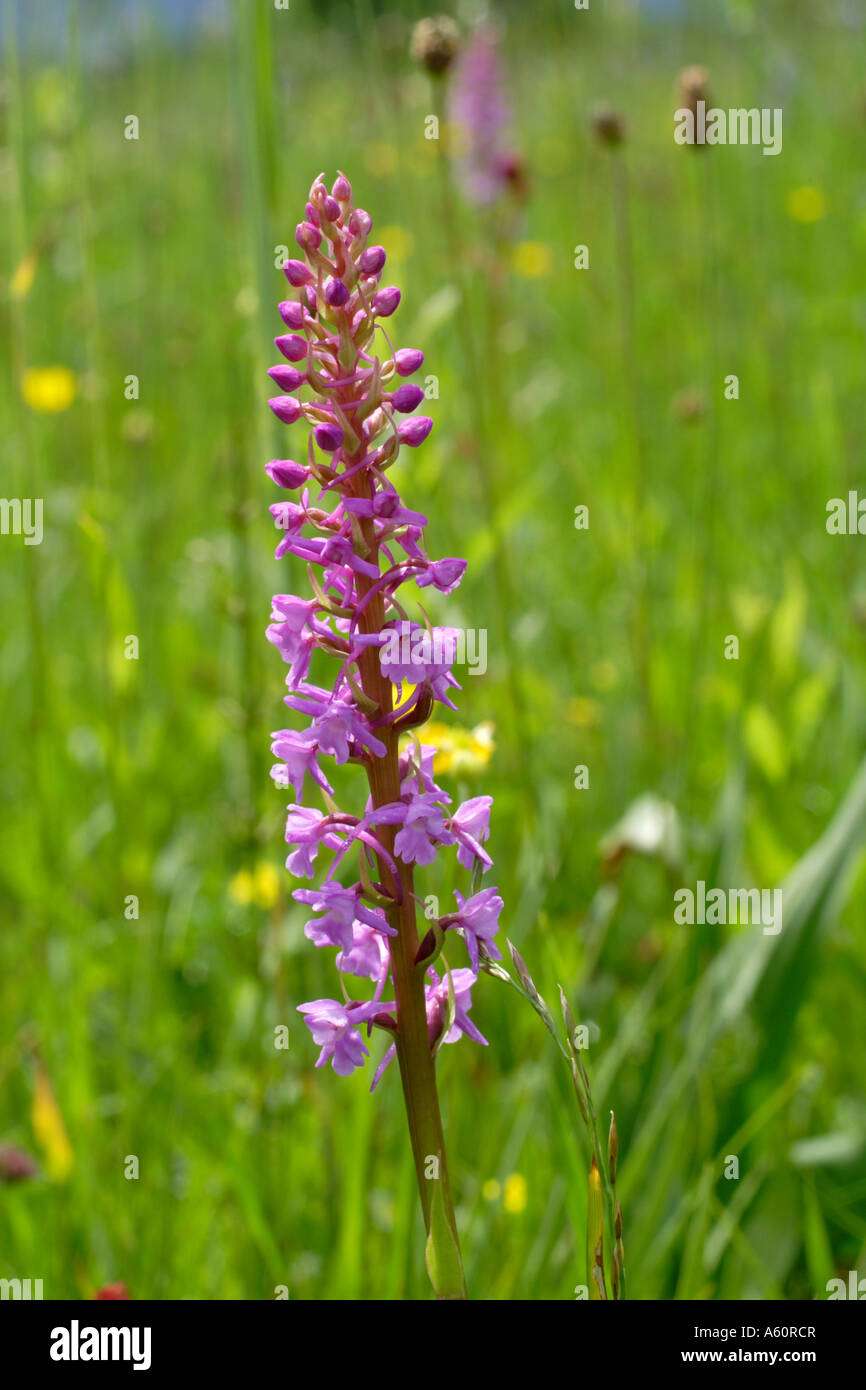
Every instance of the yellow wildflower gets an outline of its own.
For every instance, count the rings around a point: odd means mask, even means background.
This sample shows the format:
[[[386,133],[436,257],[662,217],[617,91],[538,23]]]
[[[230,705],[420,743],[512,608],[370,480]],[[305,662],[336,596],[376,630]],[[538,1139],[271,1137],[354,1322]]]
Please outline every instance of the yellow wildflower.
[[[76,391],[76,376],[70,369],[64,366],[47,367],[26,369],[22,375],[21,388],[23,398],[30,408],[41,413],[59,413],[69,408],[75,399]]]
[[[598,727],[601,722],[601,705],[596,701],[586,696],[575,696],[569,701],[565,711],[567,721],[578,728],[590,729]]]
[[[253,876],[248,870],[240,870],[228,883],[228,892],[233,901],[242,906],[247,906],[251,903],[253,896]]]
[[[258,864],[252,872],[243,868],[228,883],[228,893],[232,900],[241,906],[249,906],[254,904],[264,910],[272,909],[279,899],[280,881],[279,873],[272,863],[265,861]]]
[[[9,288],[11,299],[23,299],[28,294],[34,279],[38,263],[38,252],[33,249],[26,253],[17,266],[10,280]]]
[[[520,243],[515,247],[512,258],[512,265],[515,272],[525,278],[533,279],[543,277],[551,273],[554,265],[554,255],[551,247],[544,243],[533,241],[525,241]]]
[[[496,1201],[499,1197],[501,1193],[501,1187],[499,1182],[495,1178],[490,1178],[483,1183],[481,1193],[485,1200],[492,1202]]]
[[[64,1181],[69,1175],[74,1164],[74,1155],[59,1106],[46,1071],[41,1063],[37,1062],[31,1110],[31,1121],[34,1133],[45,1158],[45,1166],[48,1173],[59,1181]]]
[[[802,224],[810,224],[820,220],[826,215],[826,200],[822,191],[817,187],[810,185],[806,185],[790,190],[786,203],[788,215],[794,220]]]
[[[274,864],[269,861],[263,861],[257,865],[253,878],[253,887],[255,900],[260,907],[266,910],[274,907],[279,900],[280,888],[280,875]]]
[[[495,747],[493,722],[485,721],[471,730],[432,721],[419,730],[419,737],[422,742],[435,744],[437,751],[434,757],[433,769],[436,774],[452,774],[458,776],[476,776],[489,762]]]
[[[503,1198],[503,1204],[506,1211],[511,1214],[520,1214],[525,1210],[527,1203],[527,1186],[526,1179],[520,1173],[513,1173],[505,1180]]]

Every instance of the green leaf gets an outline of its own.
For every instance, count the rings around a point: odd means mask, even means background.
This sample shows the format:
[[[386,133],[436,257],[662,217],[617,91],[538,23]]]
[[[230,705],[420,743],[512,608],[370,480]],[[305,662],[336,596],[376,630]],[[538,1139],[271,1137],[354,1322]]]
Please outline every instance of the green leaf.
[[[770,651],[775,671],[784,680],[789,680],[793,672],[805,625],[807,608],[807,593],[800,576],[791,568],[787,574],[785,592],[770,620],[768,634]]]
[[[777,721],[767,708],[760,704],[751,704],[746,711],[744,727],[745,743],[751,759],[760,769],[768,780],[775,783],[781,781],[785,776],[789,765],[784,736]]]
[[[430,1216],[430,1226],[426,1247],[426,1263],[429,1276],[437,1297],[441,1299],[461,1299],[465,1297],[465,1283],[462,1262],[458,1242],[446,1214],[441,1185],[438,1178],[433,1184],[433,1193]]]

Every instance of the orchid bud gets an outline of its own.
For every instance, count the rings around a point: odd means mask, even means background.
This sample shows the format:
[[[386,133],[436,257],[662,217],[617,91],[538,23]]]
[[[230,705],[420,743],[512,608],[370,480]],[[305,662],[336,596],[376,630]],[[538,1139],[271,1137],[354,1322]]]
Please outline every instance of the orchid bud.
[[[282,395],[268,400],[269,405],[276,416],[286,424],[292,424],[296,422],[302,413],[301,403],[294,397],[290,395]]]
[[[349,298],[349,292],[344,282],[340,278],[330,277],[326,280],[324,291],[325,299],[330,307],[335,308],[343,306]]]
[[[333,183],[331,192],[333,197],[341,203],[345,204],[350,202],[352,198],[352,188],[347,178],[341,172]]]
[[[324,423],[316,426],[314,433],[317,445],[324,451],[331,453],[339,449],[343,442],[344,436],[342,429],[337,425],[332,423]]]
[[[433,427],[433,421],[430,417],[418,416],[401,422],[397,427],[397,433],[401,441],[412,447],[417,447],[426,439]]]
[[[296,239],[300,247],[308,252],[317,250],[321,244],[322,234],[318,227],[307,221],[299,224],[296,229]]]
[[[393,359],[397,373],[402,377],[409,376],[421,367],[425,357],[421,350],[413,349],[398,349],[395,353]]]
[[[297,288],[307,285],[313,278],[312,273],[303,262],[291,259],[285,261],[282,268],[290,283]]]
[[[408,413],[415,409],[424,398],[424,393],[421,387],[414,384],[406,383],[398,388],[391,396],[392,407],[399,413]]]
[[[349,232],[355,237],[366,237],[372,228],[372,219],[368,213],[362,209],[355,209],[349,218],[347,224]]]
[[[373,246],[368,248],[363,252],[358,261],[358,267],[365,275],[378,275],[384,267],[386,260],[386,252],[382,246]]]
[[[280,301],[278,309],[283,320],[288,327],[297,330],[304,327],[304,313],[303,306],[295,300]]]
[[[374,313],[382,317],[387,317],[394,313],[400,302],[401,292],[397,287],[389,286],[377,292],[373,298],[371,307]]]
[[[275,345],[282,354],[291,362],[298,362],[306,359],[308,352],[307,342],[303,337],[293,334],[279,335],[274,340]]]
[[[279,364],[268,369],[268,374],[279,388],[285,391],[294,391],[306,381],[306,374],[299,371],[295,367]]]
[[[285,489],[295,489],[310,479],[310,469],[292,460],[280,460],[274,459],[265,466],[265,471],[276,485]]]

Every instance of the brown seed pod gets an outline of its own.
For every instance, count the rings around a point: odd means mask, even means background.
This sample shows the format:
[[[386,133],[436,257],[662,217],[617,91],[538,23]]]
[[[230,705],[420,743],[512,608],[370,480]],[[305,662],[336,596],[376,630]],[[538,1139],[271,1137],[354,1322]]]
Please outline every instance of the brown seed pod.
[[[591,117],[591,122],[593,133],[600,143],[615,146],[621,144],[626,137],[627,130],[623,116],[613,108],[607,105],[599,105],[594,110]]]
[[[688,109],[697,120],[697,102],[702,101],[709,106],[709,75],[707,69],[699,65],[693,65],[681,70],[677,80],[677,103],[678,109]]]
[[[422,19],[414,26],[410,43],[410,56],[434,76],[443,75],[451,65],[459,50],[459,31],[453,20],[447,14]]]

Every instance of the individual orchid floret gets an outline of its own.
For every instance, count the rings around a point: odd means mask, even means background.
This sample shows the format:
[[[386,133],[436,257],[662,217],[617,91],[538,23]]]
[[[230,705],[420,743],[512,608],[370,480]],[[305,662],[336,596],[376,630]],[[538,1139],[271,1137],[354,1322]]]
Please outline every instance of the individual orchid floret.
[[[317,745],[322,752],[333,756],[338,765],[346,762],[357,752],[366,751],[378,757],[384,756],[385,746],[370,726],[368,718],[356,705],[350,687],[337,694],[305,685],[300,690],[285,697],[285,702],[293,708],[311,717]]]
[[[357,920],[353,925],[352,942],[348,949],[341,950],[335,959],[339,972],[364,979],[371,979],[384,986],[389,970],[389,955],[387,945],[382,933],[383,929],[377,929]]]
[[[426,973],[430,983],[425,983],[425,1008],[430,1046],[434,1049],[443,1044],[453,1044],[465,1035],[478,1044],[488,1046],[487,1041],[469,1017],[469,1010],[471,1006],[471,989],[477,981],[477,973],[471,969],[460,968],[450,972],[450,984],[453,997],[453,1017],[450,1028],[445,1031],[450,1009],[449,988],[449,979],[447,975],[441,977],[432,966]],[[396,1054],[396,1048],[393,1044],[386,1052],[375,1075],[372,1090],[376,1087]]]
[[[395,824],[401,827],[395,838],[395,850],[404,863],[423,865],[432,863],[436,857],[436,845],[453,845],[455,838],[448,828],[438,798],[441,794],[438,789],[434,792],[410,792],[398,802],[389,804],[370,812],[368,818],[374,824]]]
[[[472,967],[476,974],[479,968],[479,945],[483,945],[487,954],[494,960],[501,960],[502,956],[494,940],[499,928],[499,917],[504,903],[495,886],[481,890],[467,899],[456,889],[458,911],[439,920],[440,927],[445,930],[449,927],[458,927],[462,929]]]
[[[345,1006],[332,999],[321,999],[298,1006],[298,1011],[304,1013],[314,1041],[322,1050],[315,1066],[320,1067],[330,1061],[337,1075],[345,1076],[364,1064],[368,1051],[357,1029],[377,1014],[381,1007],[378,1003],[351,1003]]]
[[[301,732],[290,730],[281,730],[272,735],[271,753],[282,761],[272,769],[272,775],[279,786],[293,787],[297,803],[303,802],[304,778],[308,777],[323,790],[333,796],[333,789],[318,764],[318,745],[313,731],[309,730]]]
[[[286,823],[285,838],[288,843],[296,846],[295,851],[287,858],[286,867],[296,876],[308,878],[313,877],[313,864],[322,845],[330,849],[340,849],[342,842],[331,819],[314,808],[290,804]]]
[[[355,929],[358,925],[382,935],[394,935],[395,932],[382,912],[370,908],[361,901],[361,883],[349,888],[328,878],[318,890],[298,889],[293,891],[294,900],[308,904],[323,916],[307,921],[304,934],[317,946],[332,946],[348,952],[355,946]]]
[[[462,804],[448,823],[448,827],[454,836],[459,846],[457,855],[458,861],[465,869],[473,870],[476,860],[481,863],[485,872],[492,866],[492,861],[487,853],[482,849],[482,845],[489,837],[489,818],[493,799],[489,796],[480,796],[471,799]]]
[[[463,1034],[480,1045],[489,1045],[468,1015],[471,1004],[471,989],[477,981],[477,972],[462,967],[451,972],[450,976],[454,997],[454,1017],[451,1027],[443,1034],[449,1011],[448,976],[440,977],[432,967],[427,973],[434,983],[426,986],[426,1008],[431,1045],[441,1042],[447,1044],[456,1043]]]

